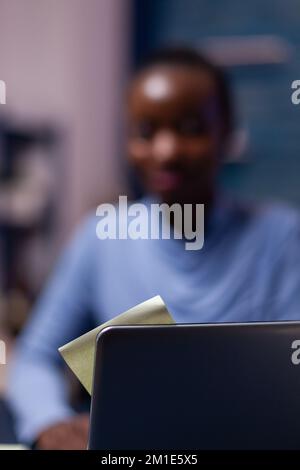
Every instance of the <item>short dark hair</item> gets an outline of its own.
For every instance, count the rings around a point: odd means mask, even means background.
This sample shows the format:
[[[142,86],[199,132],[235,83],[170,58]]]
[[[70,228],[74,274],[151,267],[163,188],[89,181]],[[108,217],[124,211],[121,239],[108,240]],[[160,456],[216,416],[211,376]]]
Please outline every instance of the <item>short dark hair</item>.
[[[223,69],[213,62],[202,52],[195,48],[186,46],[178,46],[174,47],[168,47],[159,49],[153,52],[142,65],[139,70],[141,70],[158,65],[176,65],[202,69],[210,73],[215,81],[218,92],[220,106],[225,133],[230,133],[233,129],[233,124],[234,120],[233,115],[233,101],[229,84],[229,81]]]

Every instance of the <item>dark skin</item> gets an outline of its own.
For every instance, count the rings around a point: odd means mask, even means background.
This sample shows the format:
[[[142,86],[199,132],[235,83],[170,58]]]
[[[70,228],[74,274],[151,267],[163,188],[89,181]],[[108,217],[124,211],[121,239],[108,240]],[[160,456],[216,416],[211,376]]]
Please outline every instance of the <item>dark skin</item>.
[[[204,203],[209,207],[213,202],[215,191],[215,181],[219,168],[227,137],[225,123],[222,122],[219,106],[218,92],[214,78],[211,73],[203,69],[184,66],[157,65],[145,70],[134,80],[130,89],[128,102],[129,116],[129,129],[128,150],[129,160],[136,170],[144,185],[149,192],[159,197],[165,203]]]
[[[219,107],[218,95],[214,79],[208,71],[185,66],[156,65],[145,70],[134,79],[129,90],[128,105],[129,131],[127,149],[130,163],[134,166],[146,189],[166,203],[203,203],[209,208],[213,202],[215,193],[215,182],[227,136]],[[82,414],[61,423],[57,423],[46,429],[38,436],[37,445],[38,449],[87,449],[89,414]]]
[[[37,439],[36,446],[38,449],[45,450],[86,450],[88,441],[89,417],[88,413],[83,413],[69,419],[69,420],[56,423],[41,432]]]

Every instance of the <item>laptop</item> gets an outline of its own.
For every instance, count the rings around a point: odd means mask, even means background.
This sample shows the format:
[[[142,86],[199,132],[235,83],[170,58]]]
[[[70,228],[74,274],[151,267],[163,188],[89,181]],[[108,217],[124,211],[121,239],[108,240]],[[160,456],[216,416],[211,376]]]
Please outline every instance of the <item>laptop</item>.
[[[111,326],[101,331],[97,338],[90,424],[89,449],[111,450],[249,450],[300,449],[300,322],[277,322],[269,323],[186,324],[143,326]]]

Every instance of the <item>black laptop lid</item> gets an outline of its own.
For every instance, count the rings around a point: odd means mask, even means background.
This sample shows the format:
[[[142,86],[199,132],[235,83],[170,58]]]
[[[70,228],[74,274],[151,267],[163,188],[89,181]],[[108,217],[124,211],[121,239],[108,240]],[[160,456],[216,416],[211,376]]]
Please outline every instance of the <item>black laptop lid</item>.
[[[112,326],[99,333],[97,341],[92,402],[89,448],[105,450],[126,449],[169,450],[184,449],[300,449],[300,367],[297,363],[297,341],[300,337],[300,323],[296,322],[274,323],[147,326]]]

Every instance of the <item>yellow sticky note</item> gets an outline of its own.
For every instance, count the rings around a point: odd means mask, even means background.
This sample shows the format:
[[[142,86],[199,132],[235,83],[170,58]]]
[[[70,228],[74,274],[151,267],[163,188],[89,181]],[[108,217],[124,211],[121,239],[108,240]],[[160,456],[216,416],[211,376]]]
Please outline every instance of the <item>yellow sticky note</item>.
[[[92,386],[96,340],[98,333],[107,326],[117,325],[152,324],[171,324],[175,323],[168,311],[165,304],[160,296],[156,296],[134,307],[103,324],[63,346],[59,348],[59,351],[68,365],[88,392],[91,394]]]
[[[0,451],[5,450],[29,450],[29,448],[23,445],[19,444],[0,444]]]

